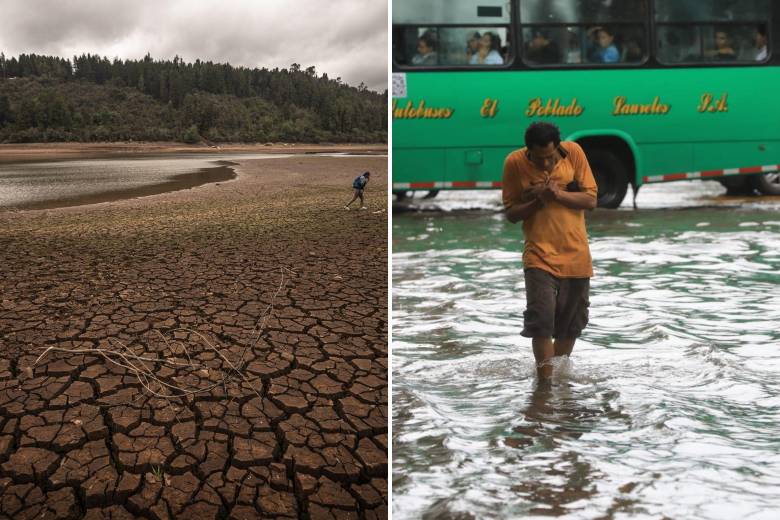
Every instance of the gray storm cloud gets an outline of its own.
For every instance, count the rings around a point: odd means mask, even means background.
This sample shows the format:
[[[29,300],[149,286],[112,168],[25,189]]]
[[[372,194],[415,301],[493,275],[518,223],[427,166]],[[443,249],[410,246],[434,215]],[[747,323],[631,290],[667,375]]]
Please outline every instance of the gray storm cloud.
[[[189,62],[198,59],[253,67],[286,68],[292,63],[315,67],[319,73],[327,73],[331,78],[340,77],[346,84],[357,85],[362,82],[378,92],[387,88],[387,0],[222,0],[117,1],[101,0],[0,0],[4,28],[0,33],[0,50],[9,56],[25,53],[49,54],[70,57],[75,54],[88,53],[124,58],[141,58],[147,53],[160,60],[178,55]]]

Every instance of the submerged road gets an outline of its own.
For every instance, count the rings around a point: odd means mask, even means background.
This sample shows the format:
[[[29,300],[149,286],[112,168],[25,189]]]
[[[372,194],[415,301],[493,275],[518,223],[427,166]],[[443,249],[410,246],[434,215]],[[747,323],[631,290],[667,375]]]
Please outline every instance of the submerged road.
[[[780,445],[776,433],[780,411],[780,328],[780,203],[776,198],[723,198],[720,184],[696,182],[645,187],[639,195],[639,209],[597,210],[587,215],[595,275],[592,280],[590,322],[569,361],[558,360],[552,389],[537,389],[530,340],[520,336],[525,297],[521,263],[522,231],[502,217],[498,193],[462,192],[423,202],[431,211],[393,215],[393,518],[563,518],[570,519],[679,518],[694,519],[773,518],[780,509]]]

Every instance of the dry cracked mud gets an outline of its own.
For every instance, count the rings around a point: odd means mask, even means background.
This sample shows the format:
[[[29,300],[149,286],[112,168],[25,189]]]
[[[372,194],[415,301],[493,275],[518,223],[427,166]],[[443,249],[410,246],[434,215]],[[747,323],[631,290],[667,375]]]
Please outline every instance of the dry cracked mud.
[[[241,519],[266,518],[387,518],[387,252],[386,159],[382,157],[294,157],[241,161],[238,180],[139,199],[44,211],[0,212],[0,516],[11,518],[135,518]],[[126,348],[126,352],[170,362],[136,361],[172,388],[207,389],[174,397],[160,397],[161,386],[89,350]],[[344,211],[352,178],[364,169],[374,172],[366,194],[369,211]],[[51,351],[36,364],[36,360],[46,347],[87,352]]]

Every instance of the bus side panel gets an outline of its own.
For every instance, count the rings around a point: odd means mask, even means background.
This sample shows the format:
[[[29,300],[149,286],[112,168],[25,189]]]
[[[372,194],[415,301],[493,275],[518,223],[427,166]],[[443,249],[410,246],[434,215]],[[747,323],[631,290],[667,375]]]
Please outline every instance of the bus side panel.
[[[393,171],[392,185],[408,183],[420,184],[422,189],[435,186],[425,186],[429,184],[442,182],[445,169],[445,150],[438,148],[394,148],[392,157]]]
[[[693,145],[690,143],[681,143],[677,144],[669,143],[662,143],[660,144],[643,144],[639,146],[641,150],[644,163],[644,176],[650,176],[679,173],[683,173],[692,171],[694,163],[694,156]]]
[[[446,168],[445,179],[449,181],[461,181],[462,185],[454,184],[453,188],[474,188],[468,183],[489,183],[502,180],[504,158],[517,147],[472,147],[470,148],[452,148],[446,150]]]
[[[726,141],[722,142],[698,143],[694,145],[695,171],[701,171],[716,170],[726,168],[747,168],[761,166],[777,165],[780,160],[780,141],[775,140],[771,141]],[[739,164],[735,164],[735,157],[739,157]]]

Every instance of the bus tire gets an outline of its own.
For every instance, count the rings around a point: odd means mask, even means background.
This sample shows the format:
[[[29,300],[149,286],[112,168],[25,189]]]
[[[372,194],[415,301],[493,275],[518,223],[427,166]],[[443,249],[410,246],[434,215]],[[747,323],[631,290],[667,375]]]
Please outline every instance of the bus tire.
[[[718,182],[726,188],[726,196],[744,196],[753,195],[755,190],[753,185],[747,177],[739,176],[728,176],[719,178]]]
[[[603,208],[614,209],[620,206],[626,194],[629,182],[627,169],[624,163],[613,153],[605,149],[595,148],[586,151],[586,155],[594,175],[598,188],[597,206]]]
[[[775,172],[766,174],[753,176],[749,179],[752,186],[764,195],[780,195],[780,172]]]
[[[427,193],[423,198],[424,199],[431,199],[435,198],[438,195],[439,191],[438,189],[433,189],[435,190],[429,190]]]
[[[407,191],[403,190],[403,191],[398,190],[400,191],[393,191],[393,195],[394,194],[396,198],[396,202],[400,202],[406,199],[408,195]]]

